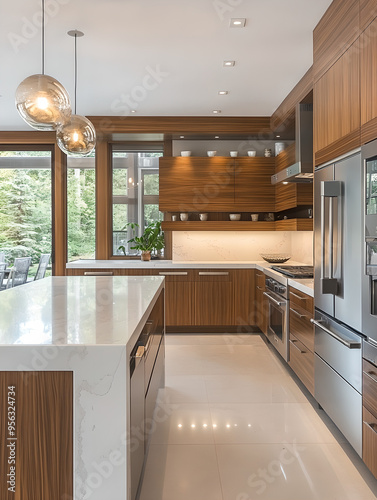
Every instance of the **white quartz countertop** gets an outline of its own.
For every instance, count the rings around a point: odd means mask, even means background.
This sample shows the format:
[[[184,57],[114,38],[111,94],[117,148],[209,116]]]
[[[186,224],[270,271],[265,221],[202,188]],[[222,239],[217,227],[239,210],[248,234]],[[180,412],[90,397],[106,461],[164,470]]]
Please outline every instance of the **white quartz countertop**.
[[[293,279],[289,278],[288,281],[288,285],[312,297],[314,297],[314,279]]]
[[[52,277],[0,292],[1,305],[0,326],[0,345],[94,345],[112,345],[125,346],[135,332],[143,326],[160,292],[164,286],[164,278],[156,276],[140,276],[134,277],[119,276],[115,277]]]

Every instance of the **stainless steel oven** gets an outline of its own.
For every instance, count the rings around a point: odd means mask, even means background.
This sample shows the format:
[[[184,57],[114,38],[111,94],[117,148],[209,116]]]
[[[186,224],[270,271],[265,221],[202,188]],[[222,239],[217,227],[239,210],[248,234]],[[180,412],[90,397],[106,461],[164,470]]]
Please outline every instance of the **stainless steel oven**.
[[[267,332],[267,337],[271,343],[276,349],[285,361],[289,361],[288,322],[288,313],[289,309],[288,302],[288,295],[287,286],[281,283],[272,277],[266,276],[265,285],[266,283],[266,290],[264,293],[268,301]]]

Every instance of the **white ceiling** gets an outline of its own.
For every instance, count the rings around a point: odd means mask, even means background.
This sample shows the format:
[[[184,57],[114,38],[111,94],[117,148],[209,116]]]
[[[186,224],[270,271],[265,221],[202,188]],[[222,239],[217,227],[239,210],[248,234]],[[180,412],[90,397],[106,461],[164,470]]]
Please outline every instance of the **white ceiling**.
[[[137,110],[137,116],[158,115],[187,115],[212,116],[212,109],[222,109],[221,116],[270,116],[283,99],[312,64],[312,31],[332,0],[45,0],[48,20],[46,27],[46,73],[60,80],[73,98],[73,54],[74,40],[66,34],[69,29],[80,29],[86,34],[78,40],[78,60],[79,78],[77,112],[83,115],[130,115],[130,107]],[[0,130],[28,130],[29,128],[17,114],[14,104],[14,94],[19,83],[29,75],[41,72],[41,40],[38,22],[41,5],[40,0],[13,0],[2,2],[0,25]],[[246,28],[229,28],[229,19],[246,18]],[[236,60],[234,68],[223,68],[223,60]],[[157,80],[146,76],[159,68],[162,73]],[[229,90],[229,95],[218,96],[218,90]],[[127,104],[127,97],[132,95],[137,99]]]

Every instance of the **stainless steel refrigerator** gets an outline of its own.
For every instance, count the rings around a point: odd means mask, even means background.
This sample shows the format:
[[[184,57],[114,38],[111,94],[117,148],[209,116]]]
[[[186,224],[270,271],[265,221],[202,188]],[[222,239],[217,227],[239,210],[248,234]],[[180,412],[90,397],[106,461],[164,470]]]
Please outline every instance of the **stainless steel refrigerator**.
[[[314,239],[315,275],[315,355],[315,397],[360,455],[362,446],[362,358],[361,354],[362,340],[362,298],[361,293],[364,276],[363,267],[364,226],[363,221],[363,179],[361,155],[359,151],[349,156],[342,158],[318,168],[315,172],[314,201],[314,214],[315,234]]]

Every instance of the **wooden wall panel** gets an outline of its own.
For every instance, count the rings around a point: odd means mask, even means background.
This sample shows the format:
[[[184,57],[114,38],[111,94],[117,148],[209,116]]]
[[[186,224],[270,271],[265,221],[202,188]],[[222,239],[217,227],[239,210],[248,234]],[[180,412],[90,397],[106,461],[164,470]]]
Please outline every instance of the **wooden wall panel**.
[[[68,236],[67,231],[67,156],[61,151],[59,147],[55,144],[53,153],[52,162],[54,166],[53,171],[54,176],[52,180],[53,186],[53,194],[52,198],[54,219],[53,222],[52,245],[53,250],[52,261],[52,274],[58,276],[64,276],[66,273],[66,264],[68,259],[67,250],[67,240]]]
[[[359,0],[334,0],[314,30],[313,36],[314,50],[314,61],[313,68],[314,72],[313,76],[315,82],[325,74],[328,70],[351,45],[359,36]]]
[[[313,89],[313,68],[311,67],[299,82],[283,101],[273,114],[271,118],[270,125],[272,131],[276,131],[292,120],[292,113],[294,114],[296,104],[302,101]]]
[[[290,145],[275,158],[276,165],[275,166],[275,173],[279,172],[292,165],[296,162],[296,144],[294,143]]]
[[[96,259],[104,260],[109,259],[112,255],[112,170],[110,145],[105,141],[97,141],[96,150]]]
[[[377,16],[377,7],[376,0],[359,0],[360,6],[360,31],[364,31],[364,30]]]
[[[344,148],[348,145],[350,135],[359,133],[360,129],[360,77],[359,73],[360,63],[359,52],[355,46],[351,46],[349,50],[340,58],[314,86],[314,151],[316,155],[316,165],[318,165],[317,158],[317,153],[333,144],[338,144],[337,149],[347,152]]]
[[[224,134],[232,136],[242,135],[249,136],[258,135],[262,133],[266,135],[271,134],[270,123],[270,117],[224,117],[218,116],[214,117],[192,116],[152,116],[140,117],[132,116],[128,117],[122,116],[91,116],[88,117],[95,127],[100,137],[109,136],[113,134],[126,133],[141,134],[148,133],[171,134],[194,134],[198,135],[209,134]]]
[[[0,499],[5,500],[44,500],[73,498],[73,372],[0,372],[0,398],[1,402],[0,427],[1,440],[0,469],[2,473],[2,480],[0,486]],[[16,436],[9,437],[8,420],[8,386],[15,386],[16,414]],[[10,452],[10,443],[15,443],[16,467],[15,493],[9,491],[5,475],[10,472],[8,460]]]
[[[377,111],[377,19],[375,19],[362,34],[360,40],[361,52],[360,61],[361,83],[361,113],[362,141],[363,143],[377,138],[377,129],[376,125]]]

